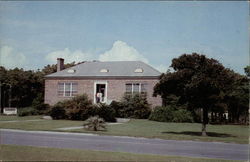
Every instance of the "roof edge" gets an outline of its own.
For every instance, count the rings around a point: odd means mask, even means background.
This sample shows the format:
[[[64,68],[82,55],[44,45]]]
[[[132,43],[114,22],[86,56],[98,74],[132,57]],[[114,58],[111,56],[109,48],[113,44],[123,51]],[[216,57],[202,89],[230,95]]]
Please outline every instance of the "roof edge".
[[[117,79],[115,78],[120,79],[139,79],[137,78],[141,79],[139,78],[144,79],[159,79],[160,75],[158,76],[45,76],[45,79]]]

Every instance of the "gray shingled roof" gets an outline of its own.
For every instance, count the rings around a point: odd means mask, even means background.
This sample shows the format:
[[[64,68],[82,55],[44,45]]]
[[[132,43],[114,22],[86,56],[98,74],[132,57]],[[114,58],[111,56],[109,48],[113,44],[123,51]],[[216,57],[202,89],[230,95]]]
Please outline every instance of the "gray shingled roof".
[[[94,62],[85,62],[69,68],[63,70],[46,76],[46,78],[57,77],[157,77],[161,75],[161,73],[152,67],[140,61],[121,61],[103,62],[98,61]],[[143,72],[141,73],[134,73],[135,69],[139,69],[138,68],[143,70]],[[106,69],[109,71],[107,72],[100,72],[101,69]],[[70,68],[71,69],[75,71],[74,73],[69,73]]]

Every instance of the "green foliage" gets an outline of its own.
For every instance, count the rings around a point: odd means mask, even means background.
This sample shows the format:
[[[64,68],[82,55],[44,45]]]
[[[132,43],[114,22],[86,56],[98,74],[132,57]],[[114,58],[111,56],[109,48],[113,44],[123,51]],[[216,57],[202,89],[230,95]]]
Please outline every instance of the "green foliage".
[[[162,74],[160,78],[160,82],[155,85],[154,90],[154,96],[159,95],[165,100],[167,99],[169,95],[174,95],[178,97],[178,102],[182,104],[187,104],[189,109],[193,109],[193,113],[197,109],[202,109],[203,114],[202,115],[203,133],[205,136],[205,125],[209,122],[208,115],[208,111],[220,111],[224,109],[229,111],[231,110],[227,108],[231,105],[227,97],[228,91],[233,88],[233,89],[237,88],[234,85],[236,81],[239,74],[236,73],[231,70],[226,68],[220,63],[216,60],[211,58],[207,58],[205,55],[201,55],[196,53],[190,54],[184,54],[179,57],[172,60],[171,66],[174,70],[174,72],[167,72],[166,74]],[[222,106],[222,103],[228,103],[227,107]],[[242,108],[237,110],[242,111]],[[237,112],[233,112],[234,115]]]
[[[174,109],[171,107],[162,107],[158,106],[160,107],[155,107],[153,111],[151,113],[149,117],[149,120],[164,122],[171,122],[173,119],[173,113]]]
[[[1,108],[8,106],[9,106],[9,100],[10,102],[10,106],[13,107],[27,107],[33,105],[32,103],[35,99],[41,97],[39,96],[44,96],[44,76],[51,73],[56,72],[56,64],[52,65],[48,65],[46,66],[41,70],[38,69],[37,71],[27,70],[21,69],[23,68],[6,69],[2,66],[0,66],[0,80],[1,92],[2,99],[0,105]],[[67,68],[76,65],[73,61],[72,63],[66,64],[65,63],[65,68]],[[38,108],[42,108],[45,106],[43,105]]]
[[[168,106],[166,107],[155,107],[155,108],[150,115],[149,120],[164,122],[193,122],[193,118],[191,113],[188,111],[184,109],[176,109],[172,107]]]
[[[118,102],[113,102],[111,105],[115,110],[119,117],[132,118],[145,119],[149,117],[151,111],[150,106],[147,101],[147,100],[146,96],[138,94],[130,95],[126,95],[126,93],[120,103]]]
[[[122,103],[117,101],[112,101],[110,105],[109,106],[113,109],[115,110],[115,116],[118,117],[124,117],[123,112],[124,107]]]
[[[105,121],[110,122],[116,122],[115,113],[115,112],[114,108],[113,108],[109,105],[101,103],[96,105],[93,107],[94,111],[93,109],[94,113],[92,114],[97,115],[104,119]]]
[[[85,120],[94,113],[93,110],[94,112],[93,106],[91,100],[89,100],[86,94],[82,94],[84,95],[77,96],[72,98],[73,99],[66,100],[62,102],[63,108],[64,108],[66,112],[66,116],[68,119],[75,120]]]
[[[74,98],[62,101],[53,106],[50,113],[53,119],[61,119],[80,120],[85,120],[89,118],[91,116],[97,115],[105,119],[105,121],[114,122],[116,121],[115,116],[115,110],[111,107],[105,104],[101,104],[93,105],[91,101],[92,100],[89,100],[86,94],[83,95],[74,97]]]
[[[34,99],[32,103],[32,107],[33,107],[37,110],[39,114],[48,114],[49,109],[50,107],[49,105],[44,103],[44,96],[41,92],[40,95],[39,93],[35,99]]]
[[[178,110],[174,111],[173,116],[173,120],[171,121],[176,122],[190,122],[190,123],[194,122],[194,120],[191,113],[188,111],[184,109],[176,109]]]
[[[32,107],[26,107],[24,108],[19,108],[18,111],[18,116],[27,116],[34,115],[38,115],[38,111]]]
[[[245,73],[249,78],[250,76],[250,66],[246,66],[244,69]]]
[[[61,102],[59,102],[53,106],[52,107],[49,113],[52,118],[55,119],[64,119],[66,118],[66,114],[65,110],[63,106],[63,103]]]
[[[84,127],[89,130],[97,131],[102,129],[106,129],[105,122],[103,118],[99,118],[98,114],[97,116],[95,116],[91,117],[86,120],[86,123],[83,124]]]

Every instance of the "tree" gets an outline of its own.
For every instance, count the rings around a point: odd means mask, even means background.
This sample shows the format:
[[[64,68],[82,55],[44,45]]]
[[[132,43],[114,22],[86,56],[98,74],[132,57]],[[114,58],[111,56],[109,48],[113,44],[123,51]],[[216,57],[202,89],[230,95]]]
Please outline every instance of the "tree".
[[[235,123],[239,123],[240,121],[240,117],[241,117],[245,118],[241,122],[247,123],[248,113],[249,94],[249,79],[245,76],[238,74],[234,74],[234,81],[232,85],[231,84],[231,88],[227,89],[224,101],[227,104],[228,108],[229,117],[229,121]]]
[[[248,77],[250,77],[250,66],[246,66],[244,69],[245,72]]]
[[[172,60],[171,66],[174,70],[174,72],[168,72],[160,76],[160,80],[154,88],[154,96],[159,95],[165,100],[171,95],[173,94],[179,97],[179,102],[183,103],[187,103],[189,109],[202,109],[202,135],[206,137],[206,124],[208,124],[208,112],[214,104],[218,102],[222,98],[224,90],[229,88],[233,81],[233,76],[230,76],[228,72],[229,70],[223,67],[223,65],[216,60],[211,58],[207,58],[205,55],[201,55],[196,53],[190,54],[184,54],[179,57]]]
[[[7,106],[20,107],[24,107],[31,106],[33,101],[38,105],[38,101],[42,103],[43,103],[44,89],[44,76],[52,73],[56,72],[56,64],[52,64],[54,65],[48,65],[46,66],[41,70],[34,71],[30,70],[25,70],[21,68],[7,69],[1,66],[0,67],[0,102],[1,112],[3,112],[3,107]],[[73,66],[76,65],[74,61],[71,63],[65,64],[65,68],[68,68]]]

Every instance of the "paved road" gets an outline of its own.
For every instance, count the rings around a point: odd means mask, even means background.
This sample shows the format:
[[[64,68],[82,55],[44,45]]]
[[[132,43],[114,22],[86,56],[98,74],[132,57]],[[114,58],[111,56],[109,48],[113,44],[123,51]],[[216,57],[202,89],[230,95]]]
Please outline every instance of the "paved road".
[[[40,131],[28,131],[14,130],[0,129],[0,140],[1,144],[27,145],[32,146],[41,146],[61,148],[69,148],[84,149],[93,150],[110,151],[125,152],[145,154],[175,155],[180,156],[198,157],[215,158],[237,160],[248,160],[248,149],[249,145],[245,144],[234,144],[214,142],[179,141],[171,140],[153,139],[139,138],[129,137],[107,136],[103,136],[87,134],[77,133],[46,132]]]

